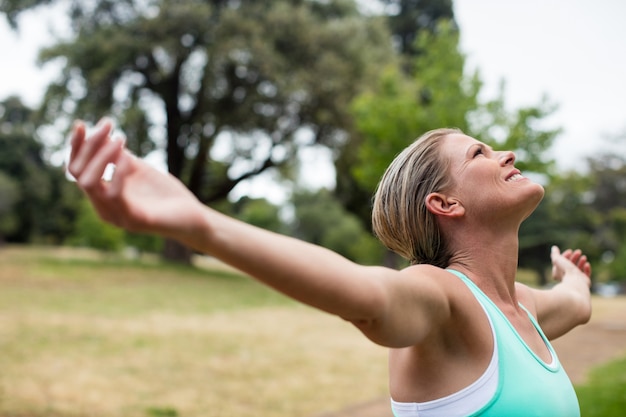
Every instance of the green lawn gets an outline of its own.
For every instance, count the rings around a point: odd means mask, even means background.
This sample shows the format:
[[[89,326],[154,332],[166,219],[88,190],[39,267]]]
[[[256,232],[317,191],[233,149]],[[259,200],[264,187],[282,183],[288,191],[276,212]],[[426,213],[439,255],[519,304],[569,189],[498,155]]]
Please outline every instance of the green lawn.
[[[589,378],[589,382],[584,385],[577,386],[576,389],[579,399],[582,417],[622,417],[626,415],[626,357],[593,370]]]

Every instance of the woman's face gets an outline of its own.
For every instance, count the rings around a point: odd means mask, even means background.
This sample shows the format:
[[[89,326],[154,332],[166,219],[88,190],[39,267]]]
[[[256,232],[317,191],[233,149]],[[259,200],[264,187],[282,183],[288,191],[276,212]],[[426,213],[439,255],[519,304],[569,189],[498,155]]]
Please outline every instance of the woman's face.
[[[454,184],[451,190],[447,193],[459,199],[468,214],[473,213],[487,215],[488,219],[498,215],[512,216],[511,219],[522,220],[532,213],[543,197],[544,191],[542,186],[527,179],[514,167],[515,155],[509,151],[495,151],[483,143],[469,136],[460,133],[447,135],[443,140],[441,151],[450,161],[450,171]]]

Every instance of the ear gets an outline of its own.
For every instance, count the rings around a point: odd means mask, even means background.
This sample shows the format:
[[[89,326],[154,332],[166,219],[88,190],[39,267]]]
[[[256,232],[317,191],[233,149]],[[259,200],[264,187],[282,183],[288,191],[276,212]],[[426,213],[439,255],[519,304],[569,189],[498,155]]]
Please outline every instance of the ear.
[[[435,215],[452,218],[464,216],[465,212],[465,209],[459,200],[455,198],[446,196],[445,194],[439,193],[431,193],[425,198],[425,203],[428,210]]]

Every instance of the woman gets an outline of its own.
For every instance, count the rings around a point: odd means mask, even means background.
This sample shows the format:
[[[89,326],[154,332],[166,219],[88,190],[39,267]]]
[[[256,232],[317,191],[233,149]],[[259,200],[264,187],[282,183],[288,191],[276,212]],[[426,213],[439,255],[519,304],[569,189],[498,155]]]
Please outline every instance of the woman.
[[[390,348],[390,389],[392,408],[396,417],[485,415],[572,417],[580,414],[575,393],[548,340],[558,337],[590,319],[590,265],[580,251],[552,249],[553,277],[559,282],[550,290],[536,290],[515,282],[518,259],[518,228],[542,200],[544,189],[526,178],[514,167],[515,157],[512,152],[498,152],[455,129],[441,129],[426,133],[393,161],[382,179],[375,197],[373,216],[374,230],[383,243],[412,262],[410,266],[402,270],[357,265],[326,249],[250,226],[205,207],[176,178],[158,172],[125,150],[122,141],[111,140],[111,121],[104,120],[87,139],[84,125],[78,121],[73,131],[69,170],[103,219],[132,231],[159,234],[216,257],[290,297],[348,320],[373,342]],[[115,174],[108,182],[102,179],[107,164],[116,164]]]

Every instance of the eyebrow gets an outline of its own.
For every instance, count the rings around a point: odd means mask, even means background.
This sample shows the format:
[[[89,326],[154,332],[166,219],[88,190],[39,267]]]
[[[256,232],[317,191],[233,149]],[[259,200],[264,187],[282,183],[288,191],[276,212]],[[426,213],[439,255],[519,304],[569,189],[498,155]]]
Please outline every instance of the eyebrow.
[[[477,143],[472,143],[471,145],[467,147],[467,152],[471,151],[474,148],[478,146],[480,148],[486,149],[490,151],[493,151],[493,148],[490,146],[484,143],[480,142],[475,142]]]

